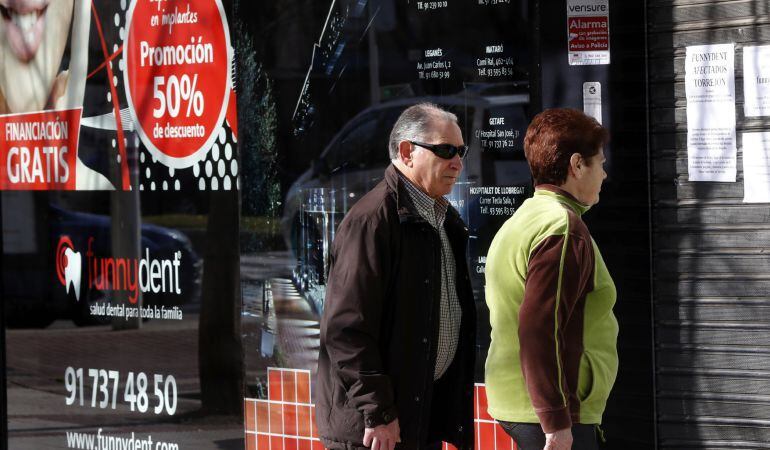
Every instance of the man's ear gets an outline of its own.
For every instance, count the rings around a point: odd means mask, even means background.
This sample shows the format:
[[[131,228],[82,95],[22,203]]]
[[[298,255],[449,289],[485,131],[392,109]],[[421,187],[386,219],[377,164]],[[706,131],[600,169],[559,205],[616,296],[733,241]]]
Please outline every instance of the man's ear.
[[[580,178],[582,174],[586,164],[585,160],[582,157],[579,153],[573,153],[570,158],[569,163],[569,170],[572,175],[576,178]]]
[[[412,167],[412,152],[413,148],[411,142],[404,140],[399,142],[399,159],[408,167]]]

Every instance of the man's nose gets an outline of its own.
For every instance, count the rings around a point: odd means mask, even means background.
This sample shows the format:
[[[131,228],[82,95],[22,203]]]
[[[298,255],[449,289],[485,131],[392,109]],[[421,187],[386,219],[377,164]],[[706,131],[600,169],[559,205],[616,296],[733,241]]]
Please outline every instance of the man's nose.
[[[462,157],[461,159],[459,155],[455,155],[454,157],[450,159],[450,168],[460,171],[463,167],[463,162]]]

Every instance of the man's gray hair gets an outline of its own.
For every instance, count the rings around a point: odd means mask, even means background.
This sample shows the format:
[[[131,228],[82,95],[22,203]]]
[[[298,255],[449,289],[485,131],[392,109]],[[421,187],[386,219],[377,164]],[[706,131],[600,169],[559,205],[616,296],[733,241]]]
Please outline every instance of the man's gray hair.
[[[456,115],[443,109],[434,103],[424,102],[412,106],[403,111],[395,123],[389,137],[389,151],[390,159],[394,160],[398,159],[399,151],[399,142],[406,140],[414,140],[419,141],[424,139],[436,122],[442,120],[458,124],[458,119]]]

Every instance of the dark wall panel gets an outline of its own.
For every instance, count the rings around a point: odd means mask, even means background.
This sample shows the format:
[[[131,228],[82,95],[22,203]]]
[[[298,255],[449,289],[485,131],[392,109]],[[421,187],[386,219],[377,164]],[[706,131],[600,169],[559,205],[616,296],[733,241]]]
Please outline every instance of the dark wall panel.
[[[656,366],[658,446],[662,449],[717,448],[766,448],[770,438],[770,338],[770,310],[768,304],[770,256],[766,254],[770,239],[770,208],[765,204],[743,204],[741,132],[770,130],[770,121],[765,118],[746,119],[743,115],[742,51],[744,46],[770,44],[770,5],[765,1],[669,1],[647,1],[651,132],[650,136],[652,188],[654,305],[656,345]],[[688,182],[687,155],[687,104],[685,90],[685,53],[688,45],[735,43],[736,131],[738,139],[738,175],[735,183]]]

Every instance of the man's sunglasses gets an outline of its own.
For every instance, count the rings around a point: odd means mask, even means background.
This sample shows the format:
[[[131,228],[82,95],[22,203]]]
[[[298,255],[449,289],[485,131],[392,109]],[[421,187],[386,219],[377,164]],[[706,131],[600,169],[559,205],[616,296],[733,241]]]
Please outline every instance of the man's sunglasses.
[[[429,150],[441,158],[446,159],[452,159],[455,155],[459,155],[461,159],[465,157],[469,149],[470,148],[466,145],[455,146],[450,144],[429,144],[413,141],[408,141],[412,144]]]

